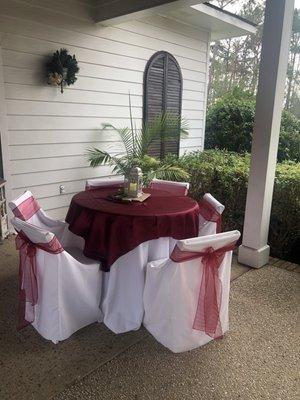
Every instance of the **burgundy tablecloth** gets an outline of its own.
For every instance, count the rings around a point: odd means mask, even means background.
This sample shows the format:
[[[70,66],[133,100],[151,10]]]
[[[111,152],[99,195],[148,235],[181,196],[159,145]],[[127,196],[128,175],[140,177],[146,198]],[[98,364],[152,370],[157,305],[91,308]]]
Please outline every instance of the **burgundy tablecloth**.
[[[84,238],[85,242],[84,254],[90,258],[101,261],[103,270],[108,271],[111,265],[121,256],[132,250],[143,242],[161,237],[171,237],[175,239],[184,239],[197,236],[199,223],[199,207],[197,202],[186,196],[175,197],[167,192],[151,189],[145,189],[152,196],[142,203],[135,202],[128,204],[115,203],[108,200],[107,196],[111,193],[112,189],[98,189],[91,191],[80,192],[73,197],[66,219],[72,232]]]

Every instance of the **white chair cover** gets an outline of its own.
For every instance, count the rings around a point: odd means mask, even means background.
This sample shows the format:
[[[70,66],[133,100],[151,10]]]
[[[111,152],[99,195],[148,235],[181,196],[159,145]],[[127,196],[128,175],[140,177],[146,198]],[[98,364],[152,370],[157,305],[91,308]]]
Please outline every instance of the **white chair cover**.
[[[9,206],[15,216],[20,219],[36,226],[40,228],[53,233],[58,239],[64,248],[67,247],[75,247],[83,249],[84,245],[84,240],[80,237],[70,232],[68,228],[68,224],[64,221],[56,220],[48,216],[41,207],[30,191],[26,191],[14,200],[9,202]]]
[[[149,263],[147,267],[144,294],[144,307],[145,313],[143,323],[149,332],[162,344],[174,352],[182,352],[196,348],[209,342],[213,338],[201,331],[193,329],[193,324],[198,302],[199,291],[203,270],[201,257],[193,260],[177,263],[167,259]],[[200,252],[210,246],[214,249],[218,249],[238,240],[240,234],[237,230],[214,235],[190,239],[177,242],[177,246],[184,251]],[[218,276],[222,283],[222,292],[220,312],[220,320],[223,333],[228,330],[228,308],[232,251],[226,253],[220,266]]]
[[[145,282],[145,274],[147,262],[169,257],[177,241],[174,239],[166,237],[144,242],[128,253],[119,258],[111,267],[110,272],[104,273],[103,276],[104,281],[102,293],[103,293],[102,304],[103,321],[107,327],[115,333],[121,333],[139,329],[142,323],[144,313],[143,298],[143,294]]]
[[[201,236],[212,235],[217,233],[217,223],[212,221],[207,221],[200,213],[199,215],[199,232],[198,236]],[[203,199],[209,203],[220,215],[222,214],[225,208],[225,206],[223,205],[209,193],[206,193],[203,197]]]
[[[102,276],[99,263],[83,256],[78,249],[74,249],[73,256],[65,250],[58,254],[52,254],[37,247],[36,252],[37,278],[38,288],[38,302],[34,308],[34,312],[35,316],[32,325],[44,338],[50,340],[55,343],[66,339],[76,331],[94,322],[101,320],[100,302],[101,298]],[[53,233],[48,232],[17,218],[13,218],[11,222],[18,232],[22,231],[25,236],[33,243],[49,243],[54,237]],[[32,309],[27,306],[25,315],[29,321],[31,317],[28,313]]]
[[[186,196],[188,193],[189,187],[189,183],[185,182],[177,182],[164,180],[156,179],[156,178],[152,180],[150,184],[150,188],[161,190],[165,190],[175,195],[180,196]]]
[[[115,177],[104,178],[92,179],[88,179],[86,182],[85,190],[93,190],[93,189],[109,187],[116,188],[122,187],[124,184],[124,177],[117,176]]]

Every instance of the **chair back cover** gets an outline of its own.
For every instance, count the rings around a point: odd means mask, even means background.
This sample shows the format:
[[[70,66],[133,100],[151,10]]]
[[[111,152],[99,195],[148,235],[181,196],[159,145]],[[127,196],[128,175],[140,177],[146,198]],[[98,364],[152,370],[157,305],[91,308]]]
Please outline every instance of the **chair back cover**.
[[[205,193],[203,197],[203,199],[204,199],[210,203],[218,212],[220,214],[222,214],[225,208],[226,207],[222,204],[215,198],[209,193]]]
[[[43,243],[44,244],[51,242],[55,236],[54,234],[41,228],[29,223],[25,221],[23,221],[16,217],[15,217],[11,219],[11,222],[14,227],[18,232],[22,231],[31,242],[37,244]]]
[[[16,247],[19,251],[20,258],[19,271],[19,329],[20,329],[35,321],[35,307],[38,302],[38,283],[37,260],[37,251],[38,249],[51,254],[58,254],[63,252],[63,248],[53,233],[45,231],[33,225],[14,217],[11,222],[18,232],[16,239]]]
[[[233,244],[237,241],[240,235],[239,231],[233,231],[209,236],[178,241],[171,257],[178,251],[188,255],[185,261],[176,262],[171,259],[157,261],[147,264],[146,279],[144,294],[144,325],[153,336],[162,344],[174,352],[180,352],[190,350],[200,346],[219,336],[219,331],[225,333],[228,329],[228,311],[230,280],[230,274]],[[199,320],[199,303],[200,299],[206,311],[217,313],[217,334],[209,333],[195,325]],[[211,323],[211,314],[206,315],[200,315],[200,320],[207,320]],[[217,260],[220,264],[215,263],[214,252],[218,254]],[[222,254],[224,248],[230,249]],[[202,296],[204,286],[206,293]]]
[[[221,232],[221,215],[226,207],[223,205],[209,193],[206,193],[203,198],[199,203],[200,212],[199,215],[199,232],[198,236],[203,236],[215,234]]]
[[[40,206],[30,191],[25,191],[25,192],[14,200],[13,199],[10,203],[9,201],[9,206],[15,216],[16,217],[20,219],[25,221],[29,220],[40,210]]]
[[[45,338],[56,343],[67,338],[73,333],[79,329],[94,322],[101,320],[100,302],[101,298],[102,276],[99,263],[82,256],[75,258],[64,249],[54,234],[17,218],[12,218],[12,224],[19,233],[16,239],[17,247],[20,253],[19,282],[20,327],[24,327],[29,323]]]
[[[150,188],[154,189],[163,190],[167,191],[177,196],[186,196],[188,193],[189,187],[189,183],[185,182],[179,182],[156,179],[156,178],[152,180],[150,184]]]
[[[206,248],[210,247],[216,250],[226,246],[229,244],[238,240],[240,236],[240,232],[236,230],[217,234],[202,236],[204,237],[198,237],[181,240],[178,240],[177,243],[178,248],[182,251],[191,252],[203,252]]]
[[[117,176],[115,177],[106,178],[92,179],[88,179],[86,182],[85,190],[91,190],[99,188],[112,188],[116,189],[122,187],[124,184],[124,178],[122,177]]]
[[[24,193],[14,200],[9,203],[9,205],[14,215],[18,218],[44,230],[51,232],[57,237],[59,241],[65,245],[68,245],[68,242],[73,241],[79,242],[78,237],[74,237],[68,229],[67,224],[63,221],[53,219],[46,214],[41,207],[30,191],[25,191]]]

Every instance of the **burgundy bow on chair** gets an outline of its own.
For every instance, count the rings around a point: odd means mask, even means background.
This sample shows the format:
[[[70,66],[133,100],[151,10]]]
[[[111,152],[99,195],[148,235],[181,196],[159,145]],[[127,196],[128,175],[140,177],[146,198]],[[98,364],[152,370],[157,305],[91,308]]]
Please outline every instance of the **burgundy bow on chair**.
[[[222,218],[220,213],[214,208],[212,204],[207,201],[206,199],[203,199],[198,202],[199,207],[199,212],[202,217],[207,221],[209,221],[216,222],[217,226],[216,233],[220,233],[221,231]]]
[[[36,254],[36,250],[39,249],[43,250],[52,254],[57,254],[62,252],[63,248],[55,236],[53,238],[49,243],[34,243],[29,240],[21,230],[16,237],[16,247],[20,254],[19,273],[19,329],[23,328],[34,321],[34,307],[38,301],[38,286],[37,277]],[[27,313],[32,317],[27,320],[25,318],[26,306],[27,308]]]
[[[231,244],[215,250],[211,246],[200,252],[181,251],[176,245],[170,257],[173,262],[183,262],[195,259],[201,258],[203,265],[203,272],[200,287],[196,312],[193,325],[193,329],[205,332],[205,333],[213,338],[217,338],[223,336],[220,318],[220,314],[222,293],[222,283],[218,275],[218,270],[225,256],[226,252],[231,251],[235,248],[235,242],[231,243]]]

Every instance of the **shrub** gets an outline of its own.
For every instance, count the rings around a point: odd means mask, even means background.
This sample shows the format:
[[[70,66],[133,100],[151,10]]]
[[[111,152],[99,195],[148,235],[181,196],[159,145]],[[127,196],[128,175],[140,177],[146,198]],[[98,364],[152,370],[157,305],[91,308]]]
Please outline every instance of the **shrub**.
[[[255,110],[255,104],[253,99],[240,96],[236,96],[233,94],[232,96],[228,95],[220,99],[209,108],[206,119],[205,146],[206,149],[210,149],[217,148],[240,153],[246,152],[250,152],[251,148],[253,125]]]
[[[206,122],[206,130],[205,149],[212,149],[216,148],[241,153],[251,151],[252,136],[255,110],[255,101],[253,97],[236,89],[214,103],[208,111]],[[278,161],[289,160],[300,161],[300,120],[284,109],[282,119],[280,136],[278,154]]]
[[[187,171],[190,175],[190,195],[198,201],[208,191],[226,206],[223,217],[223,230],[237,229],[243,232],[244,215],[249,172],[250,158],[248,154],[239,154],[222,150],[209,150],[202,152],[194,152],[183,156],[177,160],[169,157],[168,162],[179,166]],[[277,165],[270,225],[269,243],[272,255],[300,263],[300,256],[297,252],[297,244],[300,240],[300,163],[286,162]]]
[[[281,128],[279,144],[278,153],[278,161],[280,162],[284,160],[290,160],[300,162],[300,119],[297,119],[294,115],[287,111],[283,111],[281,124]]]
[[[284,162],[277,165],[274,189],[269,237],[272,253],[280,258],[286,259],[290,259],[295,262],[300,263],[300,163],[290,162]]]

